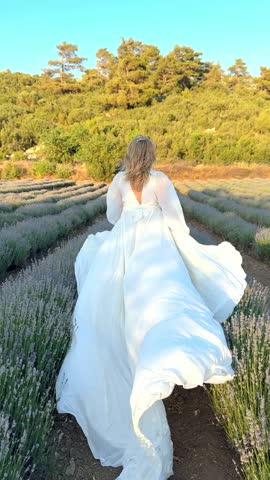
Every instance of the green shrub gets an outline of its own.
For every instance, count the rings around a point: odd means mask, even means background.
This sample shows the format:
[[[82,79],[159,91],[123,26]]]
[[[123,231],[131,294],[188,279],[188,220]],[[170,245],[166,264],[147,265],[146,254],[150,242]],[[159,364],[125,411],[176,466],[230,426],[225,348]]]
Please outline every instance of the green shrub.
[[[4,180],[16,179],[21,178],[24,172],[24,169],[20,166],[15,163],[9,162],[5,164],[4,165],[2,169],[1,176],[1,178]]]
[[[25,155],[23,151],[17,150],[19,151],[14,151],[12,155],[12,161],[16,161],[25,160]]]
[[[79,140],[69,132],[67,132],[61,128],[57,127],[45,132],[42,137],[47,158],[49,160],[52,162],[63,163],[69,163],[73,161],[74,154],[78,151],[79,147]]]
[[[72,165],[68,164],[61,164],[61,163],[56,165],[55,173],[57,176],[57,177],[65,179],[71,177],[73,173],[73,170]]]
[[[86,163],[86,169],[87,175],[91,177],[96,181],[102,180],[106,181],[111,179],[114,169],[110,169],[108,165],[98,160],[94,160],[90,163]]]
[[[33,175],[39,178],[40,178],[46,175],[55,173],[56,167],[57,166],[53,163],[49,161],[44,159],[45,160],[40,160],[34,163],[32,167],[32,171]]]
[[[5,152],[4,151],[0,149],[0,161],[5,161],[6,159]]]
[[[116,167],[119,163],[125,151],[125,146],[120,141],[109,134],[99,133],[92,133],[87,137],[86,137],[75,157],[76,161],[83,162],[86,164],[86,168],[87,174],[95,180],[111,181]]]

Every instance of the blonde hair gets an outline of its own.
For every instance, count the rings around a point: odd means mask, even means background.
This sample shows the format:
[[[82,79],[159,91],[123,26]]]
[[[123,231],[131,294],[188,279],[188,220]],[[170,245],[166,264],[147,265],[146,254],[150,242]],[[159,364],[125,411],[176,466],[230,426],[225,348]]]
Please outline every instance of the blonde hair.
[[[125,172],[124,178],[132,183],[136,189],[141,190],[148,179],[153,164],[156,160],[156,154],[155,156],[156,147],[153,141],[147,136],[141,135],[137,135],[128,145],[126,154],[121,163],[121,170]]]

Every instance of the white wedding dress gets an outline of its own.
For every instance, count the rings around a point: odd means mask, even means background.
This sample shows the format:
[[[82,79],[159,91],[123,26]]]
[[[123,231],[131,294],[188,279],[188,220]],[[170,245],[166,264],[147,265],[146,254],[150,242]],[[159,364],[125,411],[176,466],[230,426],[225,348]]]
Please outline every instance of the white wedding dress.
[[[162,399],[170,395],[176,383],[187,389],[208,383],[222,383],[233,379],[232,358],[221,324],[228,318],[240,300],[247,285],[240,252],[225,240],[218,245],[202,245],[189,234],[179,199],[172,183],[162,171],[152,169],[148,181],[144,186],[140,204],[129,183],[125,181],[123,170],[116,174],[107,191],[107,219],[114,225],[112,229],[88,236],[77,256],[75,266],[78,296],[74,311],[71,344],[58,375],[56,383],[57,412],[73,414],[85,435],[93,455],[105,466],[124,466],[118,480],[164,480],[173,475],[173,448],[164,405]]]

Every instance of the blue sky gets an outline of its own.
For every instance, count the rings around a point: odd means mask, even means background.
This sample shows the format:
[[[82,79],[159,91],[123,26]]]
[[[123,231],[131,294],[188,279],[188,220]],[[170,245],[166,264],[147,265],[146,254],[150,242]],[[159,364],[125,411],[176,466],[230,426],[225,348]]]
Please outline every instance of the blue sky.
[[[259,75],[261,64],[270,68],[270,35],[269,30],[270,0],[136,0],[135,2],[120,0],[0,0],[1,23],[0,34],[1,45],[0,70],[9,69],[13,72],[18,71],[35,74],[41,74],[41,68],[46,68],[48,60],[58,58],[56,45],[64,41],[77,44],[79,56],[88,57],[88,61],[84,62],[84,67],[93,68],[96,62],[95,53],[100,48],[106,48],[116,55],[122,37],[135,39],[158,47],[163,55],[169,52],[176,44],[189,46],[203,54],[201,58],[205,61],[219,62],[225,70],[240,56],[246,62],[249,72],[253,75]]]

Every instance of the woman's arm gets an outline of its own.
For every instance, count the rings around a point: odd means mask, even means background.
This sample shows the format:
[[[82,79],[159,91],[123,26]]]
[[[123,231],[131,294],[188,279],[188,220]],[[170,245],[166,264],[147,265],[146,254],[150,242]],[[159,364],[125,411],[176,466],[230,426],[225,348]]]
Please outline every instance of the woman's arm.
[[[164,172],[160,172],[157,179],[157,184],[156,191],[158,200],[167,221],[168,226],[173,230],[177,230],[182,229],[189,234],[190,230],[186,223],[184,215],[180,201],[173,184]]]
[[[119,176],[119,171],[114,177],[111,183],[108,188],[106,197],[106,201],[107,205],[106,214],[108,221],[114,225],[120,217],[121,215],[123,206],[122,197],[118,184]]]

